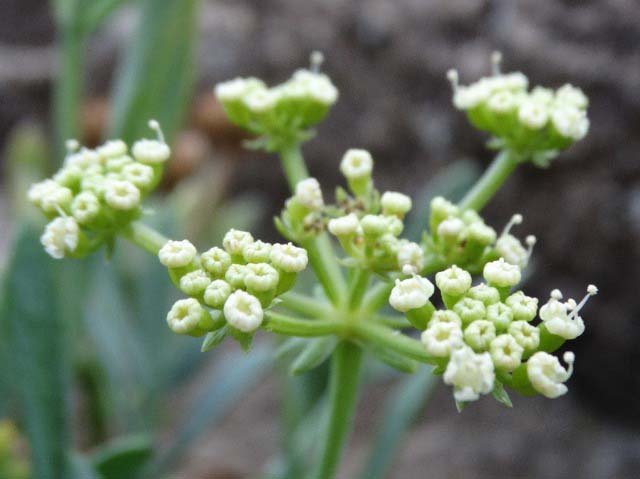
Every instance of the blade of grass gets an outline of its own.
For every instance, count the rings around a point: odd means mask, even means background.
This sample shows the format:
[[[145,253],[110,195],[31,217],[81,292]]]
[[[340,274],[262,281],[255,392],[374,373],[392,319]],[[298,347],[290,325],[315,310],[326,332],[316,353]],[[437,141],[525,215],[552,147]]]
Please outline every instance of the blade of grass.
[[[383,479],[388,474],[399,449],[402,445],[402,440],[407,431],[430,398],[436,384],[435,378],[429,366],[424,366],[417,373],[402,380],[386,403],[378,433],[373,441],[371,450],[362,472],[357,478],[362,479]]]
[[[191,94],[194,75],[194,52],[196,43],[198,0],[141,0],[138,25],[136,29],[138,33],[132,45],[127,45],[127,53],[117,77],[113,100],[113,113],[109,130],[110,136],[130,141],[149,134],[147,123],[149,119],[154,118],[160,122],[169,142],[173,138],[184,116],[185,108]]]
[[[42,479],[67,479],[69,471],[66,453],[69,442],[69,428],[67,422],[67,405],[66,398],[69,380],[69,365],[66,353],[66,322],[59,313],[55,284],[55,275],[52,260],[46,256],[38,240],[41,232],[32,225],[24,224],[17,228],[12,257],[4,288],[6,300],[1,318],[6,324],[8,347],[11,352],[10,365],[12,384],[15,388],[24,419],[31,452],[33,476]]]

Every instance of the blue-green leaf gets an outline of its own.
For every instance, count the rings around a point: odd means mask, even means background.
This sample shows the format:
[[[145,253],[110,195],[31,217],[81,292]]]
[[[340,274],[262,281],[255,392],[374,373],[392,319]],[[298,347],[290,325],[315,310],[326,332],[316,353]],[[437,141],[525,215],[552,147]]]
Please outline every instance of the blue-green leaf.
[[[101,479],[134,479],[139,476],[140,472],[151,456],[152,452],[152,440],[148,435],[142,434],[136,434],[117,438],[102,446],[92,453],[92,461],[93,467],[100,475]]]

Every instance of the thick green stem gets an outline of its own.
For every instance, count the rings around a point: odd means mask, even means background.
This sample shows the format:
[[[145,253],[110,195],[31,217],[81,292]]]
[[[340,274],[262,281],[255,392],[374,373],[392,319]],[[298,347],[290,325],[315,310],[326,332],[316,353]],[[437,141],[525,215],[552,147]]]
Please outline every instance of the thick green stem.
[[[53,108],[55,136],[56,157],[59,163],[66,153],[65,143],[67,139],[78,138],[79,132],[79,113],[82,99],[83,77],[83,68],[85,53],[84,37],[74,18],[70,18],[67,25],[60,25],[58,59],[59,69],[55,86]]]
[[[469,192],[465,196],[459,204],[461,209],[470,209],[480,211],[494,195],[514,170],[519,163],[512,153],[507,150],[502,150],[496,157],[490,166]]]
[[[157,255],[160,249],[170,240],[152,228],[140,222],[133,222],[121,231],[122,236],[134,244],[135,244],[153,255]]]
[[[358,322],[351,331],[355,336],[372,343],[384,349],[392,350],[409,358],[422,362],[429,363],[433,363],[433,358],[427,355],[424,345],[420,341],[404,335],[390,328],[374,322]]]
[[[333,479],[341,458],[342,452],[352,426],[356,403],[362,359],[362,350],[356,345],[346,341],[339,344],[334,353],[332,359],[329,386],[329,415],[325,431],[320,439],[322,449],[319,463],[312,477],[316,479]]]
[[[364,269],[356,269],[350,285],[349,296],[349,302],[348,307],[349,311],[354,311],[360,307],[363,298],[367,290],[371,274],[370,270]]]
[[[331,317],[333,310],[329,304],[323,301],[301,294],[290,291],[280,296],[281,301],[278,305],[292,312],[315,318],[324,318]]]
[[[342,322],[330,320],[313,320],[297,318],[267,310],[264,314],[265,321],[262,326],[263,329],[274,333],[288,336],[309,337],[321,336],[334,334],[341,335],[344,329],[344,325]]]
[[[280,153],[280,161],[291,191],[294,192],[298,182],[310,176],[303,158],[299,145],[296,144],[282,149]]]

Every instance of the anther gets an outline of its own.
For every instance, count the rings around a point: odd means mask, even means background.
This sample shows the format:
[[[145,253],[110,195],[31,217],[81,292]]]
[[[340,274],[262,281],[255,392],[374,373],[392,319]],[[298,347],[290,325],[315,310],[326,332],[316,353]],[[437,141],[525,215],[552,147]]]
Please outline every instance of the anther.
[[[447,78],[450,83],[451,83],[453,91],[455,92],[458,90],[459,86],[459,78],[458,71],[454,69],[450,69],[447,73]]]
[[[501,74],[502,53],[498,51],[494,51],[491,55],[491,71],[493,76],[497,76]]]
[[[325,58],[323,53],[319,51],[315,50],[310,55],[310,70],[314,73],[319,73]]]
[[[587,293],[576,307],[572,311],[569,316],[569,320],[570,319],[574,318],[584,306],[587,302],[591,296],[595,296],[598,291],[597,287],[594,285],[589,285],[587,289]]]
[[[157,135],[157,139],[162,143],[166,143],[165,140],[162,130],[158,121],[153,119],[148,122],[148,124],[149,128],[155,131]]]

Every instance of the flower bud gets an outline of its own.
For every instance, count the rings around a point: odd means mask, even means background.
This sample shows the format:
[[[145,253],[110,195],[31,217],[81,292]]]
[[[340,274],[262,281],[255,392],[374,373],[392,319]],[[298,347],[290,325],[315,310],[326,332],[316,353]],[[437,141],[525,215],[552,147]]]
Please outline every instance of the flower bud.
[[[307,178],[297,183],[295,190],[295,194],[294,198],[302,205],[310,211],[320,211],[324,206],[323,197],[319,182],[314,178]]]
[[[244,260],[248,263],[265,263],[269,261],[272,247],[270,243],[265,242],[258,240],[246,246],[243,250],[243,254]]]
[[[101,211],[101,206],[97,197],[92,193],[88,191],[83,191],[76,196],[72,202],[71,209],[72,214],[79,224],[84,225],[92,222],[97,218]]]
[[[219,279],[210,282],[205,291],[203,298],[205,303],[209,306],[215,309],[222,309],[226,301],[232,292],[232,287],[226,281]]]
[[[181,291],[190,296],[198,296],[202,295],[211,282],[211,280],[205,271],[198,269],[188,273],[181,277],[179,283]]]
[[[460,211],[458,207],[441,196],[432,198],[430,205],[430,221],[429,219],[430,231],[433,233],[437,232],[437,229],[440,223],[450,217],[457,217]]]
[[[364,216],[360,221],[360,225],[362,228],[364,235],[371,238],[376,238],[382,235],[387,232],[389,224],[386,217],[379,215],[369,215]]]
[[[438,287],[443,294],[455,297],[460,296],[467,292],[471,285],[471,276],[467,271],[460,268],[455,265],[443,271],[436,274],[436,283]]]
[[[507,263],[523,268],[526,266],[529,258],[529,254],[518,239],[510,234],[506,234],[501,236],[496,242],[495,249],[499,256],[505,259]]]
[[[125,142],[121,140],[109,140],[102,145],[96,149],[96,153],[104,160],[125,155],[127,152],[127,146]]]
[[[328,228],[329,232],[337,237],[350,237],[357,234],[360,224],[358,218],[353,212],[348,215],[333,219],[328,222]]]
[[[262,324],[263,318],[263,309],[258,299],[250,294],[241,290],[237,290],[229,296],[224,305],[223,311],[225,318],[230,325],[238,330],[246,333],[250,333],[256,330]]]
[[[513,319],[513,312],[509,307],[502,303],[495,303],[487,306],[486,311],[486,319],[492,322],[496,327],[497,331],[505,331]]]
[[[428,324],[429,327],[437,322],[450,323],[456,324],[460,327],[462,326],[462,322],[460,318],[454,311],[450,310],[436,310],[432,315],[430,320]]]
[[[233,257],[243,257],[243,252],[245,247],[253,243],[254,239],[251,233],[239,230],[231,229],[225,235],[223,239],[223,245],[225,250]]]
[[[356,196],[363,196],[367,195],[371,188],[371,178],[373,167],[373,159],[368,151],[360,149],[350,149],[343,156],[340,166],[340,170],[347,180],[352,191]]]
[[[105,169],[107,173],[121,173],[124,167],[127,165],[133,164],[133,160],[129,155],[125,155],[109,158],[105,161]]]
[[[178,241],[170,240],[159,250],[158,256],[161,263],[165,266],[172,269],[185,267],[192,263],[196,256],[197,251],[194,245],[187,240]]]
[[[401,219],[412,209],[412,201],[410,197],[398,192],[387,191],[382,195],[380,200],[382,211],[384,215],[391,215],[399,217]]]
[[[67,255],[76,251],[80,237],[80,231],[77,223],[75,219],[70,217],[57,217],[50,222],[45,228],[45,230],[40,240],[47,254],[56,259],[61,259]]]
[[[232,287],[237,289],[245,287],[244,281],[248,270],[246,265],[238,264],[231,264],[227,270],[225,274],[225,279]]]
[[[499,260],[490,262],[485,265],[483,272],[483,276],[490,285],[502,288],[512,287],[519,283],[521,279],[520,267],[505,262],[504,258],[500,258]]]
[[[212,327],[213,321],[208,311],[202,307],[196,299],[191,298],[176,301],[167,315],[167,322],[171,330],[178,334],[187,334],[197,336],[204,334],[208,328]]]
[[[437,322],[426,329],[421,336],[421,340],[425,347],[428,355],[435,357],[448,357],[452,351],[463,345],[462,336],[462,332],[459,325],[451,322]]]
[[[141,190],[146,191],[153,185],[155,179],[154,176],[154,171],[152,167],[141,163],[131,163],[126,165],[122,169],[122,173],[123,179],[131,183]]]
[[[291,243],[286,244],[274,244],[271,249],[270,258],[274,267],[288,273],[298,273],[306,268],[308,262],[308,258],[306,250],[295,246]]]
[[[411,278],[403,280],[396,279],[395,285],[391,292],[389,299],[390,305],[398,311],[405,313],[410,310],[421,308],[425,306],[434,292],[434,285],[426,278],[415,275]]]
[[[525,295],[521,290],[512,294],[506,299],[505,304],[510,307],[513,313],[513,319],[517,321],[520,320],[529,321],[533,320],[536,316],[538,305],[538,299],[531,297]]]
[[[232,263],[231,256],[224,250],[218,247],[213,247],[201,255],[201,262],[204,269],[216,278],[222,278]]]
[[[501,334],[492,341],[490,347],[490,352],[495,368],[506,372],[510,372],[517,368],[520,364],[524,350],[522,346],[509,334]]]
[[[129,181],[109,180],[105,185],[105,191],[104,195],[107,205],[116,210],[130,210],[136,208],[140,205],[140,199],[141,197],[140,190]]]
[[[246,266],[246,273],[244,277],[244,283],[248,291],[254,294],[275,290],[278,284],[279,276],[277,270],[268,264],[264,263],[258,263],[254,264],[250,264]]]
[[[398,268],[404,273],[406,266],[410,267],[412,273],[419,273],[424,267],[424,253],[421,246],[416,243],[405,240],[401,240],[398,245],[397,254]]]
[[[480,301],[465,297],[456,302],[453,308],[454,312],[460,317],[464,325],[471,323],[477,320],[484,319],[486,311],[484,304]]]
[[[496,338],[496,332],[494,324],[492,322],[485,320],[475,320],[464,329],[464,341],[477,352],[488,350],[491,343]]]
[[[500,295],[497,289],[490,286],[484,283],[481,283],[469,289],[470,290],[466,293],[468,297],[478,300],[482,302],[487,306],[496,303],[500,301]]]
[[[511,323],[508,328],[508,333],[517,341],[519,345],[523,347],[526,352],[531,352],[536,350],[540,343],[540,333],[539,329],[531,325],[525,320],[518,320]]]

